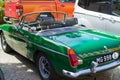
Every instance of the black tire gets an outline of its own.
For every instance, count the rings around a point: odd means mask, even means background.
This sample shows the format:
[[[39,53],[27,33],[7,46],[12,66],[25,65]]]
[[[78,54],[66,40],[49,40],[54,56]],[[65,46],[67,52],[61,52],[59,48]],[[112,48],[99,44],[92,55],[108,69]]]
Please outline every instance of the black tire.
[[[50,62],[46,56],[44,54],[40,53],[39,53],[36,60],[36,65],[39,72],[39,74],[41,78],[41,80],[59,80],[59,78],[55,71],[54,70]]]
[[[12,51],[11,47],[7,44],[5,37],[3,33],[1,33],[1,46],[4,52],[8,53]]]

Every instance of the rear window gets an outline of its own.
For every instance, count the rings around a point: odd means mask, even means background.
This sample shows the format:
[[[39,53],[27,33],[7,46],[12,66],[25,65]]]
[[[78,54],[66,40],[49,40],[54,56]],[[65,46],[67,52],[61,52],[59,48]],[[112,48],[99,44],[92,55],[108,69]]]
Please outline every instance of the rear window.
[[[78,4],[79,6],[88,10],[99,12],[108,14],[118,16],[120,15],[120,0],[79,0]]]

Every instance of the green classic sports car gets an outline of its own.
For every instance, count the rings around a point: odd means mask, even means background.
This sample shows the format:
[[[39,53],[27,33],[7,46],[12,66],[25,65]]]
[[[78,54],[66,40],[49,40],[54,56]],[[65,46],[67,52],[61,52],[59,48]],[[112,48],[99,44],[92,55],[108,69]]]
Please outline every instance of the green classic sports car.
[[[67,19],[65,13],[59,12],[36,12],[32,13],[24,14],[20,20],[14,19],[13,19],[11,23],[7,17],[3,18],[10,24],[4,24],[0,26],[1,30],[1,45],[3,50],[8,53],[9,52],[13,50],[19,53],[25,57],[36,63],[37,68],[39,72],[40,76],[42,80],[57,80],[59,75],[60,76],[65,76],[69,78],[77,78],[83,75],[94,73],[108,69],[112,68],[119,65],[120,63],[120,37],[115,35],[89,29],[88,29],[83,26],[77,25],[77,23],[78,23],[76,18],[71,18]]]

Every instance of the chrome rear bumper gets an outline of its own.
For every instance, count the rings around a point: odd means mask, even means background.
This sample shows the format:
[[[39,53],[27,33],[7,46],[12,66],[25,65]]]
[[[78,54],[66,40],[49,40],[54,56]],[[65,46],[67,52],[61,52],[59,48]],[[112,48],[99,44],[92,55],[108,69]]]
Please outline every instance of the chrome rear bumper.
[[[92,68],[87,68],[89,69],[80,70],[76,72],[71,72],[63,69],[63,74],[68,77],[75,78],[81,75],[90,74],[88,73],[93,73],[91,69]],[[120,60],[116,60],[118,61],[115,61],[111,63],[101,66],[95,67],[95,72],[102,71],[116,66],[120,65]]]

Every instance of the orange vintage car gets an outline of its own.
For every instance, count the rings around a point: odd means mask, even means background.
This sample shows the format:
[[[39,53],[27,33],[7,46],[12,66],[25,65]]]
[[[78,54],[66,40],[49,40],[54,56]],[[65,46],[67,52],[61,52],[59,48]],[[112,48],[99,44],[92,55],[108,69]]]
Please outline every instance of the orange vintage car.
[[[74,9],[74,0],[6,0],[5,9],[5,15],[6,17],[19,18],[25,13],[31,12],[46,11],[59,11],[64,12],[68,14],[68,17],[72,17]]]

